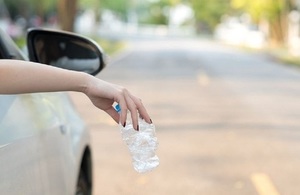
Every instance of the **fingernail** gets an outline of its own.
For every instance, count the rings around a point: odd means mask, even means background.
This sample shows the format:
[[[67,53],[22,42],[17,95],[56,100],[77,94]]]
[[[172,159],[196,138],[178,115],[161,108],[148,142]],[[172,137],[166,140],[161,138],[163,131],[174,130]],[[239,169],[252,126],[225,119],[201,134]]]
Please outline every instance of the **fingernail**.
[[[139,125],[137,125],[137,131],[139,131]]]
[[[123,124],[123,127],[127,126],[126,125],[126,120]]]
[[[153,119],[150,119],[151,125],[153,123],[152,120]]]

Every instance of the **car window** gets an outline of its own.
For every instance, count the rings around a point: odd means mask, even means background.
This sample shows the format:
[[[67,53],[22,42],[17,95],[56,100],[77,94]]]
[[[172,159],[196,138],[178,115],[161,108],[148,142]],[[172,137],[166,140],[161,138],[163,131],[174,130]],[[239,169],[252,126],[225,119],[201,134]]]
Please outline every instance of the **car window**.
[[[13,59],[24,60],[28,60],[28,58],[24,55],[23,54],[11,38],[4,32],[0,28],[0,59]]]
[[[5,59],[6,48],[5,50],[4,45],[3,43],[2,45],[1,37],[1,33],[0,35],[0,59]],[[0,30],[1,32],[1,28]]]
[[[4,56],[2,51],[1,50],[0,48],[0,59],[4,59]]]

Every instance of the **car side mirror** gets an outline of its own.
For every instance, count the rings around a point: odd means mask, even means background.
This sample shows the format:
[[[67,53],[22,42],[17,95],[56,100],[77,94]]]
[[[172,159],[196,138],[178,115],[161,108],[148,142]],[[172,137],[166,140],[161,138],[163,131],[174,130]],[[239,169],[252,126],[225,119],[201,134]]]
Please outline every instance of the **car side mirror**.
[[[90,74],[95,75],[101,71],[105,67],[105,63],[103,51],[101,47],[91,39],[72,33],[63,31],[59,31],[42,29],[35,28],[28,30],[27,39],[27,45],[29,56],[30,61],[37,62],[54,66],[66,69],[78,71],[82,71]]]

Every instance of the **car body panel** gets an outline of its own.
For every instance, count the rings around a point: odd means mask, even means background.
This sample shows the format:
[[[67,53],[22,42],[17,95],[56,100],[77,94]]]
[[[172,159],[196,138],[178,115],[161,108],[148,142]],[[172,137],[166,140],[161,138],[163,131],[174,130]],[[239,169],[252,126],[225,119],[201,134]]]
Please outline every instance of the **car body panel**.
[[[42,195],[53,194],[58,195],[75,194],[76,190],[77,181],[84,152],[87,148],[91,149],[89,134],[84,122],[76,110],[67,92],[53,92],[51,93],[38,93],[18,95],[0,95],[0,194],[19,194]],[[11,59],[28,60],[13,43],[5,33],[0,32],[0,58]]]
[[[89,136],[84,123],[75,110],[66,93],[47,93],[43,94],[7,95],[0,95],[0,168],[0,192],[6,194],[20,194],[20,192],[27,194],[74,194],[74,190],[76,185],[77,174],[80,164],[80,157],[82,154],[85,146],[89,145]]]

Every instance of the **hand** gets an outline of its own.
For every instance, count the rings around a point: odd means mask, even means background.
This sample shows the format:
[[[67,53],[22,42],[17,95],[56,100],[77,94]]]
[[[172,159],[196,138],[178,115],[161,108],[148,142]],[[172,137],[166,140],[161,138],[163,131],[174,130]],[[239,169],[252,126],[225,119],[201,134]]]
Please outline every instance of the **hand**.
[[[121,125],[126,126],[127,110],[130,110],[132,121],[133,127],[137,130],[139,130],[138,123],[138,119],[139,115],[148,123],[152,123],[152,122],[147,112],[140,99],[131,94],[128,90],[123,87],[110,83],[104,81],[91,76],[89,79],[86,89],[84,92],[95,106],[109,114],[117,123],[121,122]],[[121,109],[121,114],[118,113],[112,105],[116,102],[119,104]]]
[[[82,72],[68,70],[26,61],[16,60],[0,60],[0,94],[14,94],[44,92],[71,91],[76,91],[85,93],[96,107],[106,112],[118,123],[120,122],[124,126],[126,126],[127,110],[129,110],[131,114],[133,127],[137,130],[139,129],[138,124],[138,120],[139,114],[147,123],[152,123],[148,114],[140,99],[134,96],[126,89],[120,86],[109,83]],[[121,114],[119,115],[112,105],[116,102],[121,106]]]

